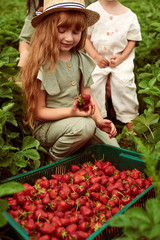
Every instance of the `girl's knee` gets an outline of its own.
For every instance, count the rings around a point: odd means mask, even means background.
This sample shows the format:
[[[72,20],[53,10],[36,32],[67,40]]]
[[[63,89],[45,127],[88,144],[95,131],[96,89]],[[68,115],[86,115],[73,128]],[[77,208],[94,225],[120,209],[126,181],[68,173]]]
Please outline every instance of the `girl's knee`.
[[[85,139],[89,139],[95,134],[96,126],[95,121],[90,118],[83,118],[82,121],[78,122],[80,123],[75,126],[77,127],[74,127],[74,130],[75,134],[80,135],[82,136],[80,137],[84,140]]]

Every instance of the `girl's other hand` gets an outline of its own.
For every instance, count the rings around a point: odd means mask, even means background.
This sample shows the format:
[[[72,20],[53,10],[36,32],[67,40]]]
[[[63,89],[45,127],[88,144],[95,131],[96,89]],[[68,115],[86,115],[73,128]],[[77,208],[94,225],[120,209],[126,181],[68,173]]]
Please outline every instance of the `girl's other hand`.
[[[117,135],[117,131],[115,126],[112,121],[108,120],[109,119],[105,119],[101,120],[101,122],[98,122],[97,125],[101,130],[109,134],[109,137],[112,138],[116,136]]]
[[[95,60],[97,64],[99,67],[100,68],[104,68],[108,66],[109,66],[109,62],[105,57],[101,55],[97,55],[94,60]]]
[[[72,106],[71,111],[71,116],[78,116],[85,117],[93,115],[95,111],[95,105],[93,105],[89,106],[89,107],[88,111],[80,110],[77,106],[77,100],[75,100]]]

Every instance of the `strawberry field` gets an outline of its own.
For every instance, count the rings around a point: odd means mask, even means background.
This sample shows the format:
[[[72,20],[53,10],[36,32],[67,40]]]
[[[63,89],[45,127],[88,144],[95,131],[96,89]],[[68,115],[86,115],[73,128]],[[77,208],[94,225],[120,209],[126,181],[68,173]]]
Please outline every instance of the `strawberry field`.
[[[124,227],[125,237],[122,239],[128,239],[135,240],[139,239],[148,240],[158,240],[160,235],[160,215],[157,215],[160,197],[160,173],[157,169],[158,158],[160,158],[160,24],[159,20],[160,12],[159,0],[149,1],[145,0],[141,1],[135,0],[133,1],[119,0],[136,13],[141,27],[142,37],[142,41],[136,45],[135,72],[138,96],[140,106],[139,110],[140,114],[134,121],[134,131],[136,135],[132,132],[128,132],[127,129],[115,121],[118,131],[117,139],[122,148],[136,152],[141,153],[146,166],[145,172],[148,176],[152,176],[154,180],[153,183],[156,194],[156,199],[148,200],[146,207],[146,212],[141,209],[132,210],[126,215],[117,217],[113,222],[113,226]],[[1,14],[0,15],[0,180],[21,174],[47,164],[46,159],[47,153],[40,145],[38,141],[32,138],[30,129],[23,124],[23,117],[25,113],[25,108],[23,102],[21,86],[16,80],[19,70],[17,64],[19,59],[18,44],[18,38],[23,25],[26,12],[26,0],[16,0],[14,1],[8,0],[3,2],[0,7]],[[0,197],[4,197],[6,193],[13,193],[12,185],[6,187],[6,189],[0,185]],[[5,201],[1,204],[0,213],[8,207]],[[22,186],[17,184],[16,187],[19,191],[23,190]],[[131,218],[135,218],[135,222],[130,222]],[[94,1],[88,0],[87,3],[88,4]],[[3,221],[0,225],[2,227]],[[136,237],[135,230],[137,231]]]

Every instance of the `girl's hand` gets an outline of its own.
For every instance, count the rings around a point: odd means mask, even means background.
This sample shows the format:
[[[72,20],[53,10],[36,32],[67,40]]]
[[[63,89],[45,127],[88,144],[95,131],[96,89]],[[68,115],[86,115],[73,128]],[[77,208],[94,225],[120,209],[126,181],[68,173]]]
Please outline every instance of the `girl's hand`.
[[[112,138],[116,136],[117,135],[117,131],[115,126],[112,121],[111,121],[107,119],[102,119],[101,121],[97,123],[97,126],[103,131],[109,134],[109,137]]]
[[[94,60],[95,60],[97,64],[99,67],[100,68],[104,68],[108,66],[109,66],[109,62],[105,57],[101,55],[97,55]]]
[[[84,111],[79,109],[77,106],[77,100],[75,100],[72,106],[71,111],[71,116],[78,116],[85,117],[93,115],[95,111],[95,105],[93,105],[89,106],[89,107],[88,111]]]
[[[122,63],[124,60],[122,56],[120,55],[116,55],[114,56],[109,59],[110,60],[109,63],[110,68],[111,67],[115,67]]]

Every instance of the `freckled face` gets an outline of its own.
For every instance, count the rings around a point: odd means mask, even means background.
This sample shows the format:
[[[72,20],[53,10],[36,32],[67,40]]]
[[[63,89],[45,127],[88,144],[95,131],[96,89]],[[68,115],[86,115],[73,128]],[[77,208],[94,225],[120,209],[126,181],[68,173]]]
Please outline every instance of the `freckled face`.
[[[78,44],[81,38],[81,36],[82,32],[80,31],[75,31],[74,29],[70,28],[59,27],[58,30],[58,36],[60,51],[69,51]]]

